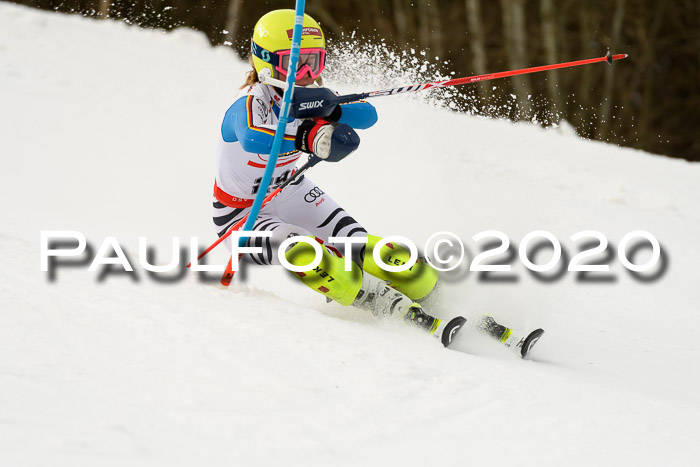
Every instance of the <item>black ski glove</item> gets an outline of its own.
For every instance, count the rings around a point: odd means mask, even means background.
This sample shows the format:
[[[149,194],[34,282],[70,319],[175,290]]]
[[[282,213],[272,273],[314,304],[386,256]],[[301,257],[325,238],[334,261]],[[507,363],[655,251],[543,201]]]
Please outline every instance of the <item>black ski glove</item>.
[[[356,132],[349,126],[345,124],[332,123],[323,119],[311,119],[304,120],[298,128],[295,140],[295,148],[303,152],[311,153],[322,159],[332,162],[336,162],[341,160],[346,156],[356,150],[359,145],[360,139]]]
[[[331,140],[334,127],[329,121],[321,119],[309,119],[303,121],[298,128],[295,140],[295,148],[303,152],[312,153],[322,159],[327,159],[331,152]]]

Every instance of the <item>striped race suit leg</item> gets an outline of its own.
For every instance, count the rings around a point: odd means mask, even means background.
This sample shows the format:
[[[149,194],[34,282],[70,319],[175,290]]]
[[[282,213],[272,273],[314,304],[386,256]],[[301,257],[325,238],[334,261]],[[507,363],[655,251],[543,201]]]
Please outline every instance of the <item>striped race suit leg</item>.
[[[261,247],[263,252],[244,255],[244,258],[261,265],[280,264],[277,255],[277,246],[290,235],[311,235],[317,237],[330,246],[336,246],[342,253],[344,248],[342,244],[336,245],[327,242],[329,237],[367,237],[367,231],[329,196],[311,181],[304,176],[299,182],[291,184],[269,203],[262,208],[252,231],[272,231],[272,237],[266,238],[258,237],[248,239],[247,246]],[[228,207],[214,199],[214,207],[213,220],[219,236],[224,235],[227,230],[247,214],[250,208],[239,209]],[[351,254],[352,260],[362,267],[365,249],[364,245],[354,245]],[[231,236],[224,242],[231,250]]]

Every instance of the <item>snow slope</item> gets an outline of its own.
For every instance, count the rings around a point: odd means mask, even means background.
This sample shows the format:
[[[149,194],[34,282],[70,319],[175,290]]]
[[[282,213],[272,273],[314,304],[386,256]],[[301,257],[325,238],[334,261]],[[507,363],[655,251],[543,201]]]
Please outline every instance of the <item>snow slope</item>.
[[[464,333],[452,352],[412,329],[372,319],[359,311],[328,304],[280,270],[252,268],[227,291],[199,281],[194,274],[167,285],[153,280],[138,265],[138,236],[146,235],[163,263],[169,258],[170,238],[198,236],[203,247],[215,239],[210,217],[214,145],[222,114],[231,103],[246,67],[229,49],[209,47],[203,35],[190,31],[161,32],[43,12],[3,3],[0,9],[0,151],[2,155],[0,246],[0,465],[384,465],[440,465],[441,461],[477,465],[697,465],[700,424],[700,347],[693,335],[700,326],[697,264],[700,233],[700,166],[577,138],[572,132],[452,113],[420,100],[398,97],[375,99],[381,122],[362,134],[362,147],[345,162],[316,167],[309,175],[373,233],[407,235],[421,245],[435,231],[452,231],[465,241],[471,259],[478,248],[471,236],[490,228],[503,231],[515,245],[533,229],[553,232],[570,256],[580,247],[568,238],[576,232],[593,229],[604,233],[613,247],[630,230],[648,230],[661,242],[668,267],[655,281],[636,281],[613,255],[609,282],[581,282],[573,272],[547,283],[536,279],[515,258],[512,282],[483,282],[473,273],[449,273],[433,312],[445,319],[462,313],[473,322],[481,312],[524,331],[543,326],[548,331],[527,362],[470,331]],[[78,230],[96,250],[106,236],[116,236],[137,272],[100,277],[83,266],[59,268],[53,282],[39,269],[39,239],[41,230]],[[345,84],[337,71],[335,87],[346,92],[373,89],[378,75],[364,77],[373,64],[364,62]],[[211,262],[225,263],[225,251],[216,251]],[[641,264],[650,253],[644,249],[634,260]],[[551,253],[543,252],[536,262],[544,263]]]

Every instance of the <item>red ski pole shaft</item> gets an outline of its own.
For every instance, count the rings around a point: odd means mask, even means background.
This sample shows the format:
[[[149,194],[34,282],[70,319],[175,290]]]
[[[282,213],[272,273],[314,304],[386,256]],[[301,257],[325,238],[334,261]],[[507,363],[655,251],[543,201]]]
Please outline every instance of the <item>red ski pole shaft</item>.
[[[225,271],[221,278],[220,282],[222,286],[227,287],[231,284],[235,272],[232,267],[232,262],[233,256],[231,256],[225,269]],[[238,261],[240,262],[243,253],[239,253],[238,257]]]
[[[612,61],[627,58],[628,54],[618,54],[596,58],[562,63],[522,69],[500,72],[496,73],[455,79],[443,82],[442,86],[452,86],[507,77],[538,72],[584,65],[606,61],[610,63]]]
[[[350,102],[373,97],[392,95],[409,92],[415,92],[442,87],[446,87],[485,81],[519,75],[527,74],[556,69],[573,67],[601,62],[607,62],[610,64],[615,60],[627,58],[628,54],[622,54],[612,55],[609,51],[606,56],[602,57],[534,67],[507,71],[495,73],[465,77],[442,81],[438,81],[416,85],[404,86],[385,90],[362,93],[339,97],[339,103]]]

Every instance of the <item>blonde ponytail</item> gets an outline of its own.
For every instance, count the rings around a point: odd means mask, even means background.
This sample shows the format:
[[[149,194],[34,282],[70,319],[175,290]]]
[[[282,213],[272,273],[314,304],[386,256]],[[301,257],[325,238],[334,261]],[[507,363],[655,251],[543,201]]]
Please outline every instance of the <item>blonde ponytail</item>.
[[[258,74],[255,68],[252,55],[250,55],[248,61],[252,68],[251,70],[246,73],[246,79],[244,84],[239,88],[242,89],[252,85],[258,82],[259,80]]]

